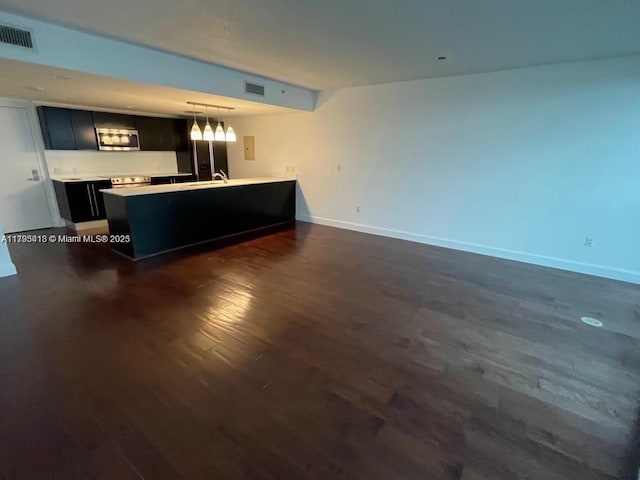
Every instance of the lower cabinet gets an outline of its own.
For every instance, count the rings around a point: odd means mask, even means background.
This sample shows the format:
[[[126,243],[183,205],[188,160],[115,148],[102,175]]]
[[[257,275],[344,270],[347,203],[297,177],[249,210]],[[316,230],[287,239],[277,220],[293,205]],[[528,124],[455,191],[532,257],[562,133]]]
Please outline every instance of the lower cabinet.
[[[74,223],[78,223],[106,219],[106,213],[104,203],[103,195],[99,190],[112,188],[110,180],[98,181],[81,181],[65,182],[54,180],[53,182],[59,208],[60,214],[64,219]],[[195,181],[195,175],[181,175],[178,176],[152,177],[151,184],[156,185],[191,182]]]
[[[151,184],[154,185],[170,184],[191,182],[196,181],[195,175],[183,175],[179,176],[151,177]]]
[[[111,188],[111,182],[107,180],[103,181],[83,182],[68,182],[54,181],[54,187],[61,216],[65,219],[74,223],[78,223],[106,219],[103,195],[99,190]]]

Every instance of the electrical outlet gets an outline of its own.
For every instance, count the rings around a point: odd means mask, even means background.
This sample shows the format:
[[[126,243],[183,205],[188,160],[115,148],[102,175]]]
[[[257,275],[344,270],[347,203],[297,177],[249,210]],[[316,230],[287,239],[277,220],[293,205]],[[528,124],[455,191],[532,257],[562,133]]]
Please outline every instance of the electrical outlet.
[[[357,206],[356,208],[356,212],[359,213],[360,213],[360,206]]]
[[[584,242],[584,246],[587,248],[592,248],[594,244],[594,239],[591,237],[586,237]]]

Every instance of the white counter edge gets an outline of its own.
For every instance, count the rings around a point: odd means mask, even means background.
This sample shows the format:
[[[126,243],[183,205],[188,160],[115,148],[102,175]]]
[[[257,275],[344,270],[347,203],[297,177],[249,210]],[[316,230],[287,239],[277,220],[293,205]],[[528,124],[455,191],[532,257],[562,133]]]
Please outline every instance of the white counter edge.
[[[127,197],[179,192],[231,187],[283,182],[296,181],[296,178],[266,177],[258,177],[260,178],[230,179],[227,184],[220,180],[213,182],[191,182],[150,186],[105,189],[99,190],[103,193],[123,197]]]
[[[155,172],[153,173],[143,173],[112,175],[107,173],[103,174],[93,174],[90,176],[77,175],[59,176],[50,176],[50,180],[66,183],[97,181],[106,181],[115,176],[145,176],[153,178],[164,177],[193,176],[195,174],[179,172],[178,173],[166,172]]]

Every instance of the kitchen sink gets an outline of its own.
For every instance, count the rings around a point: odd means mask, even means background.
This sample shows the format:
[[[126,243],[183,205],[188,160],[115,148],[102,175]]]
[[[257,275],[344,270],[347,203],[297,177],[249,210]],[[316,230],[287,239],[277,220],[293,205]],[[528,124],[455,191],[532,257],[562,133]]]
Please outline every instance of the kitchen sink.
[[[212,180],[214,181],[199,182],[195,183],[194,186],[203,185],[208,185],[221,184],[226,183],[222,180]]]
[[[221,180],[217,181],[210,181],[192,182],[181,184],[177,184],[175,185],[180,185],[179,189],[187,190],[197,188],[201,186],[219,185],[223,185],[225,183]]]

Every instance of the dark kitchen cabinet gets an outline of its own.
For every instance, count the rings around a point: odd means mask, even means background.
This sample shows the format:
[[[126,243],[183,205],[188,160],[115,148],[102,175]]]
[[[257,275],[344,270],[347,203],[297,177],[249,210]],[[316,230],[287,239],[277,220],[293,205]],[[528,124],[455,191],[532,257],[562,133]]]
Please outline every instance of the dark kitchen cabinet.
[[[77,148],[71,120],[70,109],[50,107],[38,107],[37,111],[41,126],[45,148],[49,150],[76,150]]]
[[[91,182],[92,185],[95,192],[96,200],[96,219],[106,219],[106,211],[104,203],[104,195],[99,191],[103,189],[108,189],[112,188],[111,181],[106,179],[105,181]]]
[[[172,121],[172,132],[173,144],[176,148],[175,149],[176,152],[189,152],[190,135],[188,121],[184,119],[176,119]]]
[[[106,180],[105,181],[85,182],[69,182],[53,181],[61,217],[71,222],[76,223],[106,219],[103,195],[100,190],[112,187],[110,181]]]
[[[97,150],[98,148],[92,114],[90,111],[75,110],[55,107],[38,107],[38,115],[40,122],[45,148],[49,150]]]
[[[138,117],[132,115],[112,113],[110,112],[93,112],[94,127],[99,128],[131,129],[136,129],[136,121]]]
[[[98,150],[98,145],[92,112],[80,110],[69,110],[71,125],[77,150]]]
[[[41,127],[45,148],[49,150],[99,150],[95,128],[133,129],[138,130],[141,151],[167,151],[184,152],[189,151],[189,140],[186,120],[166,118],[137,116],[107,112],[99,112],[42,106],[37,109]]]
[[[84,222],[93,220],[95,215],[95,210],[93,207],[93,202],[92,191],[89,183],[81,182],[77,183],[64,183],[64,193],[68,201],[69,209],[67,216],[62,217],[74,223]]]
[[[141,150],[152,151],[174,151],[179,152],[188,150],[187,135],[184,133],[186,124],[184,120],[150,117],[136,117],[136,126],[139,134]]]
[[[170,135],[170,129],[167,128],[167,119],[148,117],[138,117],[136,120],[136,128],[137,128],[140,140],[140,146],[141,150],[150,151],[166,151],[165,144],[168,144],[168,138]]]
[[[181,175],[179,176],[174,176],[152,177],[151,180],[151,184],[154,185],[170,184],[191,182],[195,181],[195,175]]]

